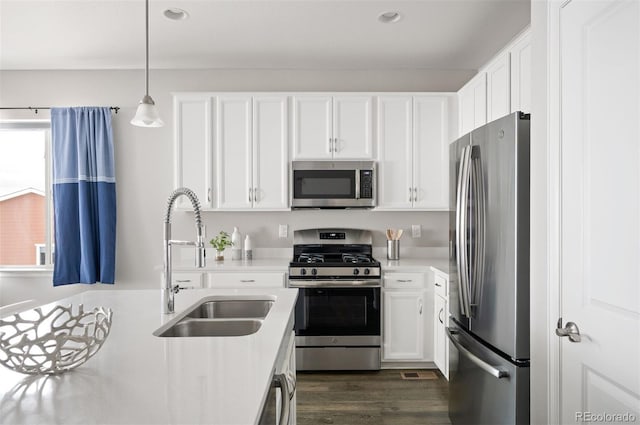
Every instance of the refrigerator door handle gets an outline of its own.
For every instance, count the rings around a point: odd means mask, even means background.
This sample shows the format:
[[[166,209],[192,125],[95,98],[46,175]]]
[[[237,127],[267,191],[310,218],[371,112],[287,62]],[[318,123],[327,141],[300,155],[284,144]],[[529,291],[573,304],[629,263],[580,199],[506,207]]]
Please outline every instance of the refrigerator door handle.
[[[471,317],[469,295],[469,277],[468,254],[467,242],[468,222],[468,201],[471,165],[471,146],[465,146],[462,152],[458,176],[456,202],[456,260],[458,272],[458,284],[461,312],[466,317]]]
[[[485,246],[484,248],[486,222],[485,195],[479,151],[479,146],[472,147],[471,163],[471,181],[470,185],[473,191],[472,195],[474,200],[473,204],[475,208],[473,216],[475,234],[473,239],[474,243],[473,262],[471,280],[469,290],[470,306],[476,307],[480,300],[480,292],[482,285],[482,281],[484,274]]]
[[[465,355],[470,360],[479,367],[486,372],[498,379],[507,378],[509,377],[509,373],[505,371],[498,369],[479,358],[470,351],[461,345],[454,336],[458,332],[447,327],[445,330],[449,339],[459,351],[461,353]]]

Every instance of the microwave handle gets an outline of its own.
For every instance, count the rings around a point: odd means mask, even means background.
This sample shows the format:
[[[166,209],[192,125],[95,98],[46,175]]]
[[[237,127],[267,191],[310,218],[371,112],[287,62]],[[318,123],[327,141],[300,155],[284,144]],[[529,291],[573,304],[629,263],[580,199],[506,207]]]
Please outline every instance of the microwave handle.
[[[356,169],[355,172],[355,199],[360,199],[360,169]]]

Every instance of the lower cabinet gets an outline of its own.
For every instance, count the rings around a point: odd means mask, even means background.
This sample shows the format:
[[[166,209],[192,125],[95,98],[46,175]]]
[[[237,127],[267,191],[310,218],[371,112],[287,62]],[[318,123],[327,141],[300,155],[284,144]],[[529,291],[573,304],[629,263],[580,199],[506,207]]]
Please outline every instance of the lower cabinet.
[[[431,311],[433,302],[433,292],[425,286],[425,273],[407,273],[389,272],[384,274],[383,283],[383,339],[382,361],[393,361],[422,362],[433,361],[433,328]]]
[[[434,331],[434,337],[433,341],[434,347],[434,362],[445,378],[448,379],[449,369],[449,342],[446,333],[446,328],[448,325],[449,316],[448,303],[448,276],[434,271],[434,286],[435,290],[433,315]]]
[[[287,339],[285,354],[279,358],[279,363],[276,368],[276,374],[285,374],[285,379],[287,380],[289,403],[288,425],[295,425],[296,423],[296,370],[295,347],[295,333],[292,331]],[[282,418],[281,414],[283,402],[282,398],[283,394],[278,392],[276,397],[276,418]]]
[[[283,272],[246,272],[208,272],[208,287],[212,288],[217,287],[232,287],[236,288],[243,287],[249,288],[266,287],[283,287],[285,284],[285,278],[286,274]]]

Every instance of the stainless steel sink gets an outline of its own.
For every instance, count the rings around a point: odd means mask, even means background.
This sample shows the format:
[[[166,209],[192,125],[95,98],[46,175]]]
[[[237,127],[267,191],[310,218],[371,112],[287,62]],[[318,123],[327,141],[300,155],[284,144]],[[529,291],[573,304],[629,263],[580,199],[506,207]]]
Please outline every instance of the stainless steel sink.
[[[258,331],[262,324],[262,320],[252,319],[243,320],[235,319],[231,320],[207,319],[198,319],[184,318],[162,332],[160,329],[153,334],[160,337],[216,337],[243,336],[252,334]]]
[[[257,318],[264,319],[274,303],[272,300],[214,300],[204,302],[187,313],[186,317],[193,318]]]
[[[236,297],[230,298],[223,296],[211,296],[203,299],[155,331],[153,335],[160,337],[223,337],[244,336],[256,333],[260,328],[263,321],[274,304],[274,299],[261,299]]]

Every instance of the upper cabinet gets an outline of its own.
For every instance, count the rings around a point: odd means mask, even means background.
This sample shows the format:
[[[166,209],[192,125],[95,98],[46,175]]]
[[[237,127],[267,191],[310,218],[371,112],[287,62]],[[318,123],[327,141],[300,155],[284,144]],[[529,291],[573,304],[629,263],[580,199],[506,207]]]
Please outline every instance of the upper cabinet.
[[[460,134],[463,135],[476,128],[487,123],[487,82],[486,73],[482,72],[477,75],[458,92],[460,107],[460,115],[459,119],[460,125]]]
[[[421,95],[417,96],[397,95],[386,95],[378,97],[377,108],[377,144],[379,177],[378,182],[378,209],[407,209],[444,210],[448,209],[448,116],[449,95]]]
[[[292,99],[292,145],[293,159],[299,160],[308,159],[369,159],[373,158],[372,113],[373,96],[365,95],[294,95]]]
[[[510,92],[510,57],[509,53],[504,53],[498,57],[488,66],[486,71],[487,83],[487,121],[489,122],[507,115],[511,112],[510,103],[511,99]]]
[[[521,34],[486,65],[481,68],[477,75],[458,91],[459,109],[459,135],[463,135],[484,124],[516,111],[530,113],[531,107],[531,59],[530,34],[527,30]]]
[[[213,169],[212,164],[214,98],[205,94],[196,93],[175,95],[173,103],[174,113],[174,187],[187,187],[193,190],[198,197],[201,205],[204,209],[213,207],[212,200]],[[185,197],[179,197],[176,204],[177,208],[192,208],[189,200]]]
[[[531,58],[531,42],[530,35],[528,32],[518,39],[510,49],[511,73],[511,112],[520,111],[527,113],[531,113],[531,69],[532,65]]]
[[[269,95],[188,93],[174,95],[175,137],[175,187],[186,186],[195,190],[203,209],[228,210],[288,210],[288,116],[286,95]],[[183,202],[179,207],[191,208]]]

